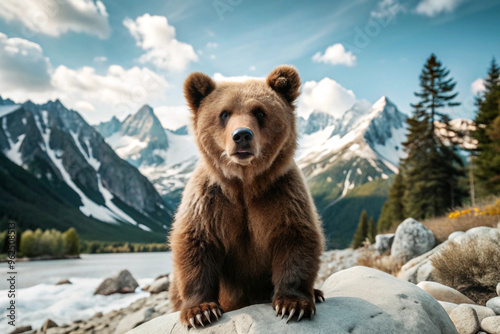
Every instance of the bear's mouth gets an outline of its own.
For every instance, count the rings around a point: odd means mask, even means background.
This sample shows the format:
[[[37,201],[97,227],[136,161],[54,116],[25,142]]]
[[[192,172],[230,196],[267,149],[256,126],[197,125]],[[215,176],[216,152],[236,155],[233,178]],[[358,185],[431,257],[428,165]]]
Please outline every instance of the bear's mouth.
[[[250,152],[245,150],[240,150],[232,154],[234,156],[238,158],[238,159],[242,159],[242,160],[250,158],[250,157],[254,155]]]

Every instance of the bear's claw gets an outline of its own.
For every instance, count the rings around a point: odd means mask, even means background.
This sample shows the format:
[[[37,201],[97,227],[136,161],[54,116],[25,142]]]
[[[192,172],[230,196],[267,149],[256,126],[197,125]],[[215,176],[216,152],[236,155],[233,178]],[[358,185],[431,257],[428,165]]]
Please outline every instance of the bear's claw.
[[[311,319],[316,312],[314,304],[312,300],[302,297],[292,296],[285,297],[280,297],[274,298],[273,305],[276,311],[276,316],[279,316],[281,312],[281,318],[282,320],[287,313],[288,317],[285,323],[288,323],[296,313],[299,310],[297,321],[300,321],[304,315],[308,315]]]
[[[325,301],[325,299],[324,295],[322,291],[317,289],[314,289],[315,301],[321,303]]]
[[[181,310],[181,319],[185,324],[190,325],[193,329],[200,325],[204,327],[207,324],[211,324],[213,320],[218,320],[221,315],[222,317],[222,312],[219,305],[216,303],[213,302],[209,303],[203,303],[199,305],[187,308]],[[213,319],[210,317],[212,316],[216,317]]]

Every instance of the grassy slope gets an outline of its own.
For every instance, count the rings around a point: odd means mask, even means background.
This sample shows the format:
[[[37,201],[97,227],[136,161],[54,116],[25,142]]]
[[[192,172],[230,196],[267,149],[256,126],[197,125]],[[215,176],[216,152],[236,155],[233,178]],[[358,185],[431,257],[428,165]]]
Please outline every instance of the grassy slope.
[[[144,242],[165,242],[165,234],[161,232],[150,233],[125,223],[110,224],[97,221],[82,214],[71,202],[71,197],[62,196],[17,165],[13,163],[1,153],[0,156],[0,218],[7,217],[16,221],[21,229],[33,229],[40,228],[44,229],[53,228],[63,231],[71,227],[75,227],[80,237],[85,240]]]
[[[355,231],[362,211],[366,210],[369,217],[373,217],[377,221],[383,205],[387,198],[390,185],[393,180],[393,175],[387,179],[378,179],[373,181],[356,187],[349,191],[345,197],[333,205],[327,206],[317,204],[319,212],[322,217],[325,234],[327,238],[327,246],[330,248],[345,248],[349,246]]]

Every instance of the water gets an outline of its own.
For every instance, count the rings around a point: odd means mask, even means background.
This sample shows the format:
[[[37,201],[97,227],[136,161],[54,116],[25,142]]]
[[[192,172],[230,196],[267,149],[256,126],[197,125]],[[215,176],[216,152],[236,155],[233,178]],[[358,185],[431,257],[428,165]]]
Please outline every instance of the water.
[[[48,317],[59,325],[66,324],[78,319],[86,319],[98,312],[105,313],[128,306],[135,300],[150,295],[140,288],[152,282],[154,278],[162,274],[170,273],[172,268],[172,261],[170,252],[157,252],[153,253],[88,254],[83,254],[81,259],[24,262],[16,264],[17,268],[16,315],[16,327],[22,325],[31,325],[35,328],[39,328]],[[114,275],[123,269],[128,269],[137,280],[140,286],[134,294],[103,296],[94,296],[93,292],[104,278]],[[0,267],[4,266],[5,270],[1,269],[0,294],[0,333],[7,333],[15,329],[8,325],[6,315],[9,302],[6,278],[7,263],[0,263]],[[68,279],[74,284],[57,286],[53,284],[63,279]]]
[[[53,284],[63,279],[78,278],[105,278],[113,275],[123,269],[128,269],[136,279],[147,278],[154,278],[162,274],[170,273],[172,269],[171,252],[154,252],[152,253],[127,253],[105,254],[82,254],[80,259],[21,262],[17,263],[18,279],[17,288],[23,288],[30,287],[42,283],[46,283]],[[4,281],[0,285],[0,290],[5,288]]]

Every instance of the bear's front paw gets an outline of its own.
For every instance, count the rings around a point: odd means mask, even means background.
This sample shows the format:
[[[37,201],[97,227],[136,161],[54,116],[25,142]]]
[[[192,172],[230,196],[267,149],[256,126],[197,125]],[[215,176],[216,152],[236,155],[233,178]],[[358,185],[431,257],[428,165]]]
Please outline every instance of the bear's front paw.
[[[189,326],[189,325],[195,328],[197,324],[204,327],[206,323],[211,323],[212,320],[218,320],[223,313],[221,308],[218,304],[214,302],[208,303],[203,303],[199,305],[191,307],[183,308],[181,309],[180,318],[181,322]]]
[[[310,317],[312,320],[312,316],[316,313],[315,305],[312,299],[303,297],[293,296],[279,296],[273,298],[273,307],[276,311],[276,315],[277,317],[280,313],[282,320],[286,313],[288,315],[287,324],[296,313],[297,315],[297,321],[300,321],[303,316]]]

